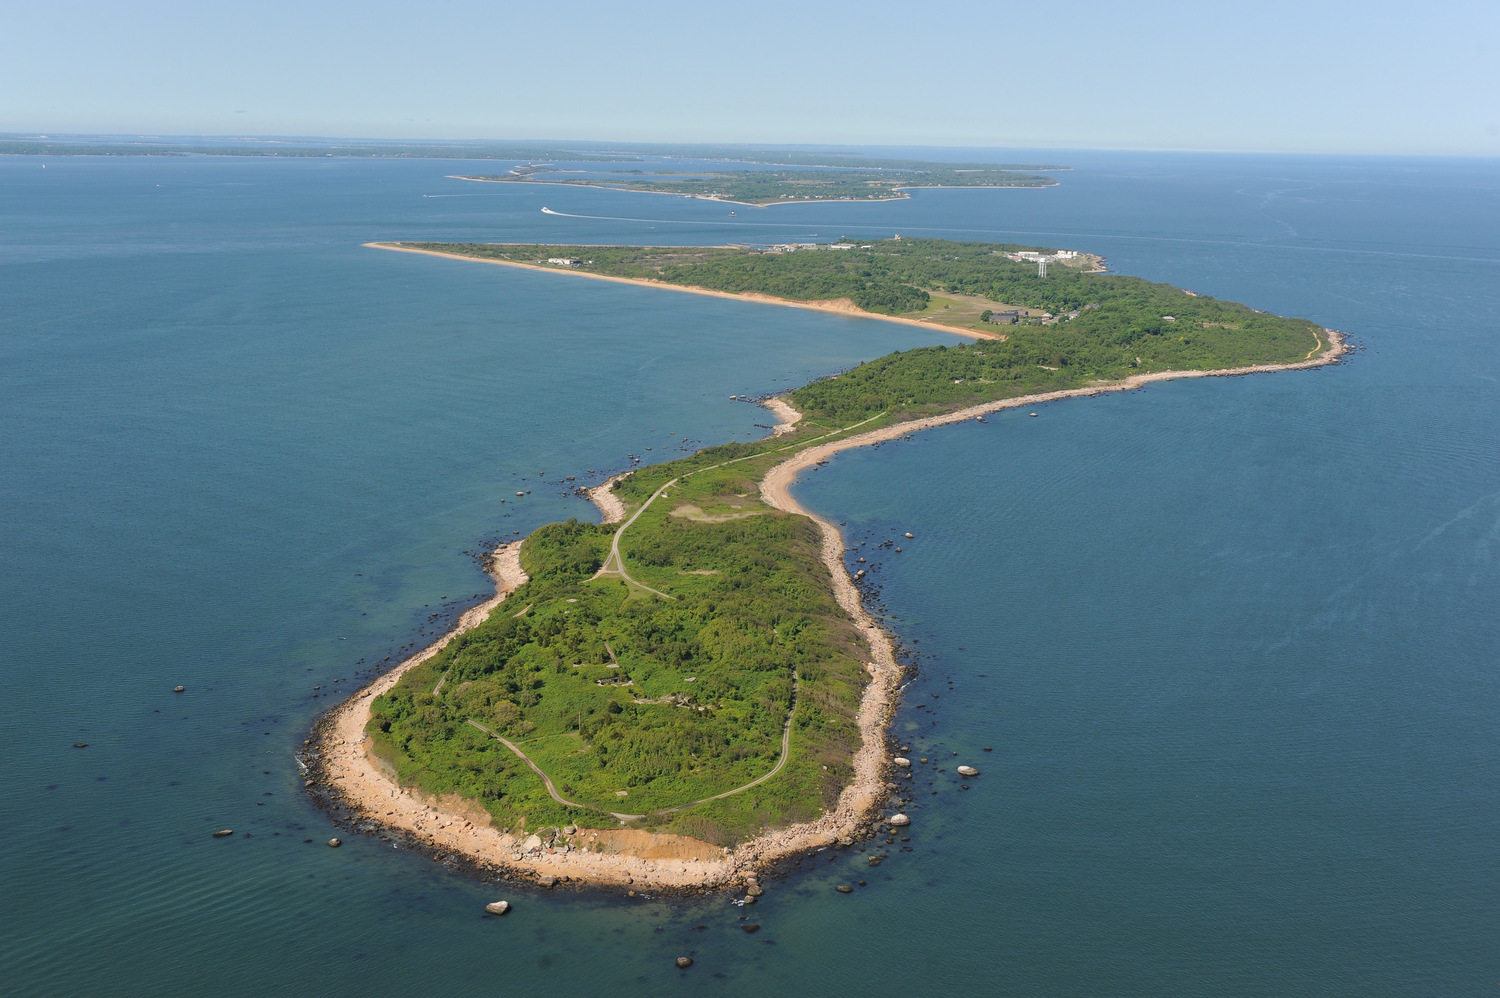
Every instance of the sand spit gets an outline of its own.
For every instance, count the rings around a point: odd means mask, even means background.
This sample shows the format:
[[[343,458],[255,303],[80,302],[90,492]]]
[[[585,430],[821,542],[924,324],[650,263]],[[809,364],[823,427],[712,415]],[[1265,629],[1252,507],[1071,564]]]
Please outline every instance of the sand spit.
[[[798,301],[757,293],[733,293],[692,286],[676,285],[653,280],[626,278],[519,262],[477,257],[418,248],[397,243],[372,242],[363,244],[365,247],[505,266],[544,272],[728,299],[777,305],[917,326],[958,335],[971,339],[1003,339],[1003,334],[941,324],[920,319],[871,313],[860,309],[847,299],[836,299],[825,301]]]
[[[888,425],[875,430],[801,450],[769,470],[762,480],[762,496],[769,504],[785,511],[807,516],[830,529],[825,522],[799,506],[788,491],[799,473],[840,452],[895,439],[928,429],[975,419],[1002,410],[1027,407],[1068,398],[1098,395],[1107,392],[1134,390],[1151,383],[1187,378],[1224,377],[1314,368],[1335,363],[1353,348],[1346,345],[1340,332],[1325,328],[1326,345],[1321,338],[1306,360],[1283,364],[1265,364],[1209,371],[1167,371],[1138,374],[1117,382],[995,401],[940,415]],[[847,571],[834,572],[836,586]]]
[[[865,635],[871,653],[870,678],[856,718],[863,740],[853,759],[854,777],[832,809],[815,821],[768,832],[733,849],[722,849],[693,838],[628,828],[578,829],[571,836],[547,827],[519,837],[492,827],[490,815],[474,802],[454,797],[437,799],[397,784],[387,765],[373,755],[365,732],[372,700],[390,689],[405,671],[436,654],[455,636],[483,621],[500,602],[527,579],[519,563],[519,540],[497,550],[491,564],[497,595],[466,613],[452,632],[407,660],[323,717],[304,756],[311,782],[348,814],[404,835],[425,851],[462,859],[480,871],[517,874],[550,886],[554,880],[662,891],[697,890],[740,883],[748,875],[783,860],[870,834],[885,793],[889,755],[886,736],[902,673],[891,637],[870,617],[843,562],[844,542],[836,525],[803,509],[789,493],[799,473],[841,451],[870,445],[1006,409],[1110,391],[1132,390],[1153,382],[1192,377],[1228,376],[1316,367],[1337,362],[1349,350],[1338,331],[1326,330],[1306,361],[1203,372],[1163,372],[1138,375],[1121,382],[997,401],[938,416],[906,422],[801,450],[769,470],[762,482],[762,496],[770,506],[813,519],[823,534],[822,554],[838,601]],[[624,518],[624,506],[611,490],[613,479],[589,491],[608,523]],[[801,417],[788,403],[776,398],[766,404],[789,426]]]

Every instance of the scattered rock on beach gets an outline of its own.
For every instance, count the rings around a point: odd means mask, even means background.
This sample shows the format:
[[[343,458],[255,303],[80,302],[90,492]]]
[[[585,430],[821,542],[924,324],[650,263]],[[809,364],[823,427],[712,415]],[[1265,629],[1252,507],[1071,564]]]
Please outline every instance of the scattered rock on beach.
[[[532,852],[539,851],[542,846],[542,840],[538,835],[533,834],[523,841],[522,848],[522,852]]]
[[[562,832],[566,835],[574,835],[577,831],[576,826],[572,825],[563,826]]]
[[[554,876],[548,875],[540,878],[538,882],[542,887],[550,889],[556,886],[558,879]]]
[[[510,904],[506,901],[502,900],[500,901],[492,902],[486,905],[484,910],[488,913],[496,915],[504,915],[510,910]]]

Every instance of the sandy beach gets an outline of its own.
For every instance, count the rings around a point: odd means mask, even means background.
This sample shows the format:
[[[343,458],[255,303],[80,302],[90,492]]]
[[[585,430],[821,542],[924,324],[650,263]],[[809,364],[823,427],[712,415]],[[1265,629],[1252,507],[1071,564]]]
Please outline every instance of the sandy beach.
[[[519,262],[476,257],[406,246],[399,243],[370,242],[361,245],[366,247],[466,261],[499,265],[544,272],[742,301],[746,301],[853,316],[922,327],[962,336],[971,339],[1004,339],[1003,334],[954,326],[913,318],[885,315],[863,311],[847,298],[822,301],[798,301],[755,293],[733,293],[698,287],[669,284],[663,282],[606,275]]]
[[[700,889],[737,884],[775,862],[872,833],[885,794],[889,761],[886,734],[902,674],[891,638],[871,619],[843,562],[844,544],[838,526],[801,508],[789,491],[800,473],[835,454],[1004,410],[1110,391],[1129,391],[1154,382],[1193,377],[1220,377],[1317,367],[1335,362],[1348,350],[1340,333],[1326,330],[1304,361],[1220,370],[1141,374],[1121,382],[991,402],[947,414],[896,424],[800,450],[767,471],[761,486],[763,500],[775,508],[812,519],[822,532],[822,553],[838,601],[866,637],[872,660],[866,665],[871,677],[856,717],[863,740],[853,759],[854,777],[833,808],[815,821],[768,832],[731,850],[688,837],[630,829],[541,829],[522,839],[495,828],[483,807],[458,797],[438,799],[398,785],[388,767],[371,753],[365,732],[372,700],[390,689],[405,671],[435,655],[455,636],[477,625],[527,578],[519,562],[520,540],[497,549],[489,567],[496,586],[495,596],[465,613],[453,631],[413,656],[329,713],[318,727],[306,757],[311,777],[347,808],[379,824],[408,833],[431,850],[461,855],[479,867],[518,873],[549,886],[554,880],[645,889]],[[606,523],[620,522],[627,511],[612,490],[613,478],[588,492]],[[802,416],[782,398],[763,403],[781,420],[775,433],[788,433]]]
[[[615,484],[627,476],[629,471],[612,477],[598,486],[588,490],[589,499],[598,507],[602,515],[601,524],[608,525],[620,522],[625,518],[626,510],[622,501],[613,491]]]

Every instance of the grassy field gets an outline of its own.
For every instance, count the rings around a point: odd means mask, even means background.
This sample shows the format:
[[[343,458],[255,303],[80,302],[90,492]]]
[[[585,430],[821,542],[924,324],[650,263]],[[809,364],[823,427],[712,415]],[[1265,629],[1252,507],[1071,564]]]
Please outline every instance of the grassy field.
[[[1208,370],[1304,360],[1324,342],[1319,327],[1133,278],[1060,269],[1044,279],[1005,256],[1013,247],[903,239],[850,250],[767,254],[744,249],[416,244],[445,252],[530,263],[553,256],[576,258],[597,273],[814,300],[868,289],[878,301],[905,300],[907,313],[970,325],[1003,301],[1061,317],[1007,326],[1008,338],[894,353],[795,390],[788,400],[805,415],[791,436],[711,448],[630,474],[616,488],[628,511],[646,509],[621,537],[621,555],[634,584],[599,572],[617,528],[574,522],[543,526],[524,541],[521,560],[531,577],[483,623],[407,674],[374,704],[369,730],[379,754],[395,767],[402,782],[479,799],[503,826],[519,829],[546,824],[616,825],[610,811],[641,816],[639,826],[680,832],[724,844],[816,815],[832,803],[850,777],[869,648],[834,599],[815,523],[771,508],[758,498],[765,470],[814,440],[1035,392],[1106,384],[1142,370]],[[518,744],[578,808],[558,804],[523,761],[468,721],[479,722]],[[780,758],[782,733],[790,717],[791,761],[777,776],[741,794],[693,805],[767,774]]]
[[[637,471],[618,490],[628,509],[637,509],[665,480],[682,479],[632,525],[621,546],[630,575],[669,599],[611,577],[590,579],[604,560],[613,529],[572,522],[540,528],[522,547],[523,564],[532,577],[483,624],[407,675],[374,705],[370,729],[380,754],[395,765],[402,780],[435,792],[456,792],[479,799],[508,827],[564,822],[617,825],[609,812],[647,815],[643,827],[667,828],[728,844],[766,827],[811,818],[832,802],[850,774],[850,759],[859,742],[854,717],[866,678],[867,648],[833,598],[815,524],[761,504],[755,485],[764,468],[785,454],[751,448],[711,449],[687,459]],[[465,722],[473,718],[512,739],[547,772],[564,797],[587,807],[566,808],[549,798],[539,778],[501,744]],[[667,811],[750,782],[771,770],[780,756],[782,731],[790,715],[793,765],[749,792],[680,812]],[[694,470],[749,454],[751,459],[713,470]]]

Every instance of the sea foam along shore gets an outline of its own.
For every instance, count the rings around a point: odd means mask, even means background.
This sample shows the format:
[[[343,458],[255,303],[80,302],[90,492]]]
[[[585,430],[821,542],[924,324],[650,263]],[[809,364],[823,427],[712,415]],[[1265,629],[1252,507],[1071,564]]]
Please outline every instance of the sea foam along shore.
[[[919,319],[869,312],[859,308],[849,298],[820,301],[800,301],[752,292],[734,293],[693,286],[677,285],[656,281],[607,275],[520,262],[478,257],[421,248],[390,242],[369,242],[361,245],[367,247],[458,260],[491,264],[592,279],[729,299],[805,309],[916,326],[954,334],[973,339],[1006,339],[1008,334],[948,325]]]
[[[813,822],[773,830],[730,851],[687,837],[629,829],[585,830],[568,839],[574,850],[522,852],[522,841],[491,826],[487,811],[461,798],[432,799],[411,788],[400,787],[384,764],[371,754],[365,730],[372,700],[390,688],[403,672],[435,654],[456,635],[481,622],[526,576],[519,564],[519,541],[499,549],[491,565],[497,596],[466,613],[452,633],[407,660],[326,716],[316,730],[308,768],[343,805],[375,822],[410,834],[434,850],[460,854],[478,866],[588,883],[661,889],[702,888],[733,883],[768,865],[866,832],[884,796],[888,751],[885,736],[901,676],[892,639],[869,616],[843,562],[844,542],[836,525],[803,509],[789,493],[798,473],[841,451],[866,446],[1007,409],[1110,391],[1132,390],[1152,382],[1191,377],[1231,376],[1316,367],[1334,363],[1349,350],[1338,331],[1328,330],[1304,361],[1209,371],[1163,372],[1138,375],[1121,382],[997,401],[934,417],[899,423],[847,438],[802,449],[770,469],[762,479],[762,497],[773,507],[814,520],[823,535],[822,552],[837,598],[867,638],[871,650],[870,677],[857,717],[863,741],[854,758],[854,777],[832,809]],[[624,508],[610,490],[612,480],[590,492],[604,517],[618,519]],[[780,399],[777,416],[793,422],[801,415]]]

